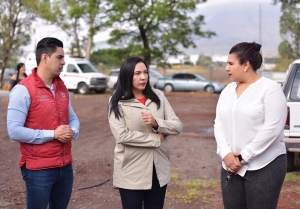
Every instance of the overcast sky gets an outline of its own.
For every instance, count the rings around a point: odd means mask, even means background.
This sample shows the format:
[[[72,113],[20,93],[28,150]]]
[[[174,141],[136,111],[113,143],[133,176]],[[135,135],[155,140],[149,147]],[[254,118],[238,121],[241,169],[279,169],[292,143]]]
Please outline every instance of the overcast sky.
[[[234,44],[244,41],[250,42],[254,41],[262,44],[263,53],[266,55],[273,55],[277,54],[277,49],[281,39],[279,32],[279,21],[281,13],[279,4],[275,5],[272,4],[272,0],[245,0],[241,1],[237,0],[224,0],[220,1],[216,0],[208,0],[207,3],[197,5],[199,13],[204,15],[206,24],[203,28],[211,30],[217,33],[217,36],[210,39],[199,39],[198,46],[195,50],[189,49],[190,53],[194,54],[195,51],[206,52],[209,54],[226,54]]]

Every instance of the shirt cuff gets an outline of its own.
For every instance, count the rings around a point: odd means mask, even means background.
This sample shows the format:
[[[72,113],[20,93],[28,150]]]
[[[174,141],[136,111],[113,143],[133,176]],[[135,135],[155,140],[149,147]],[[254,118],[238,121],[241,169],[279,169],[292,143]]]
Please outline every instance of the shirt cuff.
[[[79,132],[76,128],[72,127],[71,128],[74,132],[75,133],[73,139],[76,140],[77,140],[79,136]]]
[[[222,160],[223,160],[225,156],[231,152],[232,152],[230,148],[227,148],[221,151],[220,152],[219,154]]]
[[[158,126],[156,130],[157,132],[161,132],[161,129],[165,128],[163,121],[165,121],[163,119],[155,118],[156,122],[157,122]]]
[[[45,141],[50,141],[54,139],[54,130],[43,130],[44,136],[44,138],[47,140]]]
[[[241,153],[240,153],[243,159],[244,160],[248,163],[250,163],[251,162],[252,154],[250,153],[246,150],[242,150]]]

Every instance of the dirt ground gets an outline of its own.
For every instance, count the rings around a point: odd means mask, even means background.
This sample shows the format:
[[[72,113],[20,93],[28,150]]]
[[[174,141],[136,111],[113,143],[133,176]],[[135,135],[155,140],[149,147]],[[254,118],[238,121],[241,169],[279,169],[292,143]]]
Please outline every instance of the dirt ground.
[[[221,161],[216,152],[216,145],[213,133],[213,124],[215,116],[215,108],[219,95],[202,92],[173,92],[165,95],[184,125],[183,133],[178,136],[168,138],[171,145],[171,154],[172,180],[168,185],[165,209],[223,209],[219,181]],[[79,140],[73,143],[74,172],[75,178],[71,200],[68,209],[121,209],[121,203],[118,190],[113,189],[112,183],[114,139],[110,131],[107,120],[107,104],[111,91],[101,95],[73,95],[72,100],[72,105],[81,123]],[[12,143],[8,138],[6,126],[6,115],[8,100],[3,98],[0,102],[0,209],[26,209],[25,188],[18,165],[20,154],[18,143]],[[300,179],[296,181],[285,181],[280,198],[278,208],[300,208]],[[107,180],[107,182],[99,186],[85,189],[81,188],[98,184]],[[292,175],[299,175],[295,171]]]

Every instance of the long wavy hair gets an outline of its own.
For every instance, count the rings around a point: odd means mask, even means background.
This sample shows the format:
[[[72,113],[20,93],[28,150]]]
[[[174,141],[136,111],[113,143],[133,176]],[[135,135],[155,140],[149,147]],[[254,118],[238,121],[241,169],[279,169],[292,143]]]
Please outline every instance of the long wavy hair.
[[[119,119],[119,117],[122,117],[119,110],[118,104],[119,100],[128,100],[134,98],[134,96],[132,92],[132,82],[135,68],[136,64],[140,63],[140,62],[144,63],[147,69],[148,69],[148,67],[144,60],[139,57],[130,57],[126,59],[122,63],[118,77],[116,89],[112,95],[110,102],[110,109],[109,114],[114,113],[116,119]],[[152,89],[149,83],[149,77],[148,75],[148,80],[145,88],[143,92],[147,98],[151,99],[152,101],[156,103],[158,110],[160,107],[160,99]]]

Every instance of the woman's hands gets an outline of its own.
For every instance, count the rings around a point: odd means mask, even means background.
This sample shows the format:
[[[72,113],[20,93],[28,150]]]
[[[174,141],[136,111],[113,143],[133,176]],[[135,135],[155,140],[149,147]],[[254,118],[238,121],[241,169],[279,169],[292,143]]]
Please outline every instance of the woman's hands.
[[[154,118],[151,113],[142,112],[142,118],[145,124],[153,126],[151,127],[155,129],[159,128],[158,127],[158,124]],[[160,132],[157,132],[158,136],[159,135],[161,142],[164,139],[166,139],[168,135],[164,134]]]
[[[158,124],[154,118],[151,113],[142,112],[142,118],[145,124],[150,125],[154,128],[158,128]]]
[[[237,173],[242,166],[242,165],[239,160],[238,158],[239,154],[240,153],[238,153],[231,152],[227,154],[223,159],[224,162],[228,171],[233,173]]]

